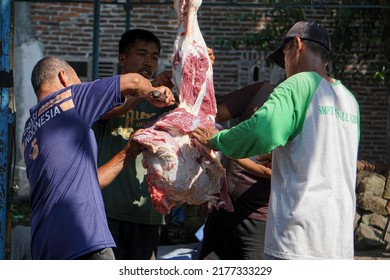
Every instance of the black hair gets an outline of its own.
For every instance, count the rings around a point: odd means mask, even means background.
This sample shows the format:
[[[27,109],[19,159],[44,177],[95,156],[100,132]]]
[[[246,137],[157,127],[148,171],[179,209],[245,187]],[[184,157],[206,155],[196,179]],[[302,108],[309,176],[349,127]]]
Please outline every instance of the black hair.
[[[328,63],[330,59],[330,51],[328,51],[325,47],[320,44],[319,43],[307,40],[303,40],[305,41],[305,43],[312,52],[320,56],[322,61],[325,63]]]
[[[37,93],[41,86],[44,81],[49,81],[55,77],[58,73],[61,68],[65,69],[69,74],[72,68],[66,61],[57,57],[47,56],[38,61],[34,67],[32,71],[31,80],[32,85],[35,93]]]
[[[157,45],[159,54],[161,49],[161,44],[159,39],[151,32],[143,29],[131,29],[122,34],[121,38],[119,42],[119,54],[123,54],[127,55],[128,51],[136,40],[141,40],[147,42],[153,42]]]
[[[330,53],[325,47],[320,44],[316,42],[304,39],[301,38],[302,41],[304,41],[304,43],[312,52],[321,57],[321,59],[325,64],[329,62],[330,58]],[[292,39],[287,41],[284,46],[289,49],[290,48],[295,44],[295,42],[292,37]]]

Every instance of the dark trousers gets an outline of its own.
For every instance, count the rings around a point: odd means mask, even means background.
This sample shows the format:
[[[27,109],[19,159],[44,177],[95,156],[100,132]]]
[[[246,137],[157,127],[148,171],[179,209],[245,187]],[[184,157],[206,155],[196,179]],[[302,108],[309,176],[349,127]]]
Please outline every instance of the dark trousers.
[[[214,210],[208,215],[204,229],[204,238],[202,241],[201,248],[199,252],[198,259],[220,259],[224,260],[259,259],[263,259],[265,228],[266,222],[240,217],[234,213],[228,212],[222,209],[218,210]]]
[[[161,226],[157,225],[151,225],[137,224],[108,218],[108,225],[117,247],[113,249],[116,260],[143,260],[156,259],[160,236]]]

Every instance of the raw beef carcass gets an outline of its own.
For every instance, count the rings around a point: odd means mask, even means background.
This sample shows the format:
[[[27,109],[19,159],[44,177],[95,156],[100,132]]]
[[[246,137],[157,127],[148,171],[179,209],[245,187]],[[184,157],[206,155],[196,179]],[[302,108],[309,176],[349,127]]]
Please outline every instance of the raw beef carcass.
[[[181,102],[178,108],[163,116],[150,127],[137,132],[134,139],[146,147],[143,153],[144,157],[143,163],[147,171],[146,179],[149,187],[149,191],[155,208],[162,214],[168,214],[173,207],[183,203],[198,205],[207,203],[208,208],[215,207],[223,207],[229,211],[234,210],[227,192],[225,171],[214,152],[191,139],[190,134],[199,124],[214,126],[216,111],[216,104],[212,76],[212,69],[206,46],[197,22],[197,10],[201,4],[201,0],[175,0],[175,6],[180,22],[172,56],[173,80]]]

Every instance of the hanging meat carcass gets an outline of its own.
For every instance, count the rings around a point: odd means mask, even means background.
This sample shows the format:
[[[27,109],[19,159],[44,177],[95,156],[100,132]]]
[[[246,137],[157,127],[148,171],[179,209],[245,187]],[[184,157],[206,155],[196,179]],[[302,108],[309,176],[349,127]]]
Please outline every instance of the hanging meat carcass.
[[[213,207],[223,207],[230,212],[234,210],[227,192],[225,171],[215,153],[191,139],[190,134],[199,124],[206,125],[214,125],[216,113],[216,103],[214,91],[211,62],[209,58],[206,45],[198,25],[197,12],[201,4],[202,0],[175,0],[175,6],[179,19],[178,33],[174,45],[174,51],[172,57],[173,81],[179,96],[180,104],[176,109],[163,116],[150,127],[137,132],[133,139],[145,146],[143,163],[147,171],[146,179],[148,183],[150,194],[155,208],[162,214],[168,214],[173,207],[184,203],[198,205],[206,203],[209,209]]]

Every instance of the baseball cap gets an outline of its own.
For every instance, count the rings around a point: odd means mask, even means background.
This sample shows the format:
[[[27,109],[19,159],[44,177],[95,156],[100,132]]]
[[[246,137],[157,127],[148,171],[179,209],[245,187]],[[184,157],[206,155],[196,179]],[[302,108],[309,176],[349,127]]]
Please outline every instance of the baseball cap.
[[[302,39],[315,42],[321,45],[330,52],[331,50],[331,43],[329,35],[326,29],[317,23],[313,21],[301,21],[294,24],[292,28],[288,31],[283,40],[281,45],[275,50],[270,54],[269,53],[268,58],[275,62],[279,67],[285,68],[283,49],[285,44],[292,39],[298,36]]]

